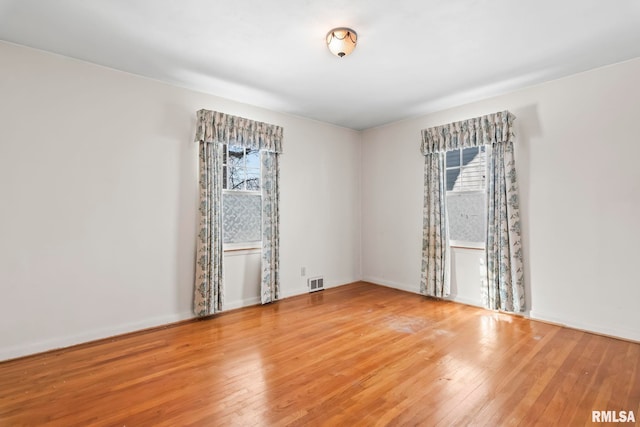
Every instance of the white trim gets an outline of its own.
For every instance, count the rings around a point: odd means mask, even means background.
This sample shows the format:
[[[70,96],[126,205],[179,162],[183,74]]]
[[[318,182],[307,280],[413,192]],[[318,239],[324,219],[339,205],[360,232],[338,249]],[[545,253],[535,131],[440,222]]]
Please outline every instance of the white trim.
[[[364,277],[361,281],[369,282],[373,284],[379,285],[400,290],[421,295],[419,291],[419,285],[416,285],[415,287],[408,285],[382,279],[374,277]]]
[[[261,251],[262,247],[262,241],[257,241],[255,242],[228,243],[223,244],[223,250],[225,253],[225,255],[231,254],[233,252],[247,253],[253,251]]]
[[[251,195],[260,196],[262,195],[261,190],[241,190],[227,189],[223,189],[222,192],[224,194],[244,194]]]
[[[176,314],[151,318],[140,321],[122,324],[117,326],[101,328],[77,334],[52,338],[33,343],[29,343],[0,348],[0,361],[19,357],[32,355],[43,352],[60,349],[97,340],[108,338],[128,333],[137,332],[145,329],[162,326],[195,317],[192,312],[185,312]]]
[[[282,292],[279,299],[284,299],[305,294],[309,294],[309,289],[306,280],[303,286],[294,288],[294,289],[287,292]],[[332,280],[328,281],[325,277],[324,284],[324,289],[334,288],[350,284],[356,282],[360,281],[360,279],[354,279],[346,280],[348,279],[340,280]]]
[[[618,327],[602,327],[589,322],[575,321],[577,320],[572,319],[531,310],[528,317],[533,320],[537,320],[584,331],[614,337],[640,342],[640,330],[636,329],[636,330]]]
[[[485,250],[485,243],[483,242],[473,242],[458,240],[450,240],[448,245],[452,248],[468,249],[479,250]]]
[[[471,193],[472,194],[479,194],[486,195],[486,190],[484,189],[480,189],[478,190],[450,190],[446,191],[446,196],[456,197]]]
[[[483,188],[482,190],[466,190],[446,191],[446,196],[449,197],[457,197],[462,196],[466,194],[481,194],[486,196],[486,192]]]
[[[261,304],[261,297],[250,297],[252,298],[247,298],[240,300],[229,302],[225,301],[223,305],[223,309],[220,313],[232,310]]]
[[[457,296],[450,296],[443,299],[445,299],[445,300],[463,304],[480,308],[485,309],[487,308],[483,306],[481,301],[466,298],[462,298]]]
[[[415,288],[408,285],[372,277],[366,277],[361,280],[374,284],[387,287],[403,291],[420,295],[419,288]],[[465,298],[462,298],[455,296],[444,297],[443,300],[450,301],[454,302],[486,309],[487,308],[483,307],[481,301],[474,300]]]

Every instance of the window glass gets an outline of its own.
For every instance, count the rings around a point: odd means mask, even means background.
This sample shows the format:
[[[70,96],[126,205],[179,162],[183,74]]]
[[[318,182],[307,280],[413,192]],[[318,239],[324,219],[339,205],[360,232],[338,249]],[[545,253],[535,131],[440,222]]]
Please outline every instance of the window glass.
[[[446,153],[447,162],[446,171],[446,185],[447,191],[475,191],[484,190],[485,173],[485,151],[484,147],[475,147],[453,150]]]
[[[262,240],[261,231],[261,198],[260,194],[241,192],[228,191],[223,194],[223,241],[225,244],[230,243],[243,243],[258,242]]]
[[[460,171],[459,167],[454,169],[448,169],[446,172],[446,184],[447,191],[452,191],[455,184],[458,178]]]
[[[447,210],[449,229],[449,239],[456,245],[465,245],[461,242],[484,244],[485,240],[485,214],[486,210],[485,193],[477,191],[475,192],[452,192],[447,195]]]
[[[253,246],[262,240],[261,229],[262,201],[260,190],[260,151],[232,145],[225,145],[223,157],[223,237],[224,243],[234,246],[247,244]]]
[[[260,169],[246,169],[246,190],[251,191],[260,191]]]
[[[484,244],[485,238],[486,205],[485,198],[486,162],[486,151],[484,146],[453,150],[446,153],[447,214],[448,218],[450,240],[456,245],[475,244]]]
[[[472,161],[475,159],[479,152],[479,151],[478,147],[469,147],[471,148],[466,148],[462,150],[462,163],[463,165],[467,165]]]
[[[460,154],[459,150],[455,150],[451,151],[446,152],[446,166],[447,168],[460,166]]]
[[[227,166],[225,165],[223,165],[222,173],[223,177],[222,176],[223,184],[223,189],[226,189],[228,185],[227,182]]]
[[[225,151],[226,155],[226,162],[224,166],[227,169],[223,173],[225,180],[223,188],[228,190],[247,191],[260,191],[260,155],[259,150],[246,149],[242,147],[234,146],[228,146]]]
[[[246,153],[246,168],[249,169],[259,169],[260,167],[260,154],[258,150],[252,150],[248,149]]]

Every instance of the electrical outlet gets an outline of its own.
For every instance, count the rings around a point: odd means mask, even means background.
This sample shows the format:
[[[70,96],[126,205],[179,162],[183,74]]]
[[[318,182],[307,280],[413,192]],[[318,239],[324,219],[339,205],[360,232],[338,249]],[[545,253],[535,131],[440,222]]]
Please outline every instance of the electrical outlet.
[[[305,276],[306,274],[306,267],[302,266],[304,267],[301,267],[301,276]]]

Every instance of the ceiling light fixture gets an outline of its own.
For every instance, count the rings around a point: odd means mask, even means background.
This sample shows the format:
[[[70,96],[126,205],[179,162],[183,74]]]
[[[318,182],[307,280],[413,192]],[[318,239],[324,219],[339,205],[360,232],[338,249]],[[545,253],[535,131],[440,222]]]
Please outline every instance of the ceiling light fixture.
[[[327,33],[326,42],[329,49],[334,55],[341,57],[349,55],[355,48],[357,41],[357,33],[352,29],[344,27],[339,27],[331,30]]]

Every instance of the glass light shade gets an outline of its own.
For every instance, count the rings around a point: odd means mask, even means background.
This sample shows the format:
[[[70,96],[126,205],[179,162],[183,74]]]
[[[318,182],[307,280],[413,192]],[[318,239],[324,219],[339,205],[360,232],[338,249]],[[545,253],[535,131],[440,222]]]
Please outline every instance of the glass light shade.
[[[334,28],[328,32],[326,38],[327,45],[330,51],[336,56],[343,57],[350,54],[355,48],[357,41],[357,36],[356,32],[349,28]]]

